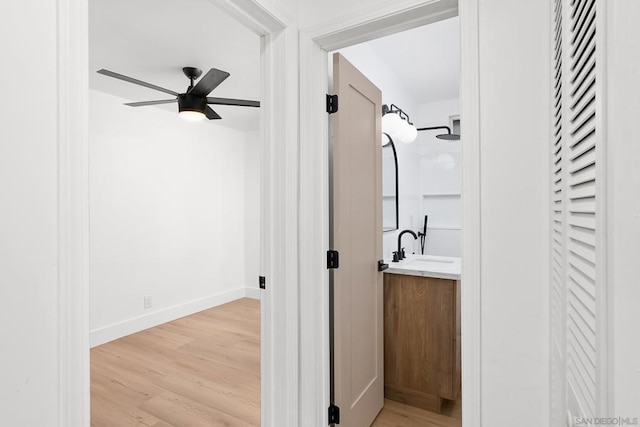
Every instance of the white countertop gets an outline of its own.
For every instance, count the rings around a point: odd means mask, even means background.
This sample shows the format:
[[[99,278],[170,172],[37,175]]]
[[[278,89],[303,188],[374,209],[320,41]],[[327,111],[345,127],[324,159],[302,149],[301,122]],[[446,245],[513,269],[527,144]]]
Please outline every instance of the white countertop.
[[[389,260],[384,260],[390,267],[383,272],[389,273],[437,278],[453,280],[460,280],[461,274],[461,262],[459,257],[444,257],[438,256],[409,254],[404,260],[398,262],[392,262]]]

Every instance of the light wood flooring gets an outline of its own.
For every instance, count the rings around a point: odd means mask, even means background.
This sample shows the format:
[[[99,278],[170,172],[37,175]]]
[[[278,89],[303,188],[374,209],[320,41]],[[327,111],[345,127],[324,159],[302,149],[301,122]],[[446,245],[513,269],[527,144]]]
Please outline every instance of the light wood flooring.
[[[158,427],[175,426],[257,426],[260,422],[260,327],[259,301],[245,298],[128,336],[95,348],[91,350],[91,426],[99,427],[154,426]]]
[[[452,402],[448,402],[443,405],[442,414],[437,413],[406,405],[396,401],[385,399],[384,406],[382,410],[372,425],[374,427],[408,427],[412,426],[429,427],[461,427],[461,405],[460,401]]]
[[[133,426],[178,427],[257,426],[260,422],[260,320],[259,301],[245,298],[149,329],[91,349],[91,425],[95,427],[122,427]],[[385,399],[385,406],[373,424],[377,427],[460,427],[460,406],[458,402],[445,408],[441,415]]]

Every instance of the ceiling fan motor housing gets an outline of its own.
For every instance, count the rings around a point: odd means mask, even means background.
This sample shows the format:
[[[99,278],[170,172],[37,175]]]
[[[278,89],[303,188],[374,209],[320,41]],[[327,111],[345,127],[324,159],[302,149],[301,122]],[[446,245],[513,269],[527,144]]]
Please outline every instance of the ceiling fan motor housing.
[[[192,111],[202,113],[204,114],[205,110],[207,107],[207,101],[205,97],[195,96],[187,94],[181,94],[177,97],[179,109],[179,112],[188,111]]]

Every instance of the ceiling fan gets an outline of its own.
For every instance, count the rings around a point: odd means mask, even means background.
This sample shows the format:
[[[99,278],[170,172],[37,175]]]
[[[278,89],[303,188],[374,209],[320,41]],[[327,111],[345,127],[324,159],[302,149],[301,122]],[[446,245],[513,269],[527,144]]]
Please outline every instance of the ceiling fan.
[[[156,90],[175,96],[175,98],[164,100],[125,103],[125,105],[136,107],[172,103],[177,102],[180,115],[185,119],[194,121],[206,118],[210,120],[222,119],[208,104],[250,107],[259,107],[261,102],[248,100],[211,97],[207,96],[231,74],[227,72],[212,68],[194,85],[195,81],[202,75],[202,71],[194,67],[183,67],[183,73],[191,81],[185,93],[180,93],[152,84],[120,74],[104,69],[98,70],[97,73]]]

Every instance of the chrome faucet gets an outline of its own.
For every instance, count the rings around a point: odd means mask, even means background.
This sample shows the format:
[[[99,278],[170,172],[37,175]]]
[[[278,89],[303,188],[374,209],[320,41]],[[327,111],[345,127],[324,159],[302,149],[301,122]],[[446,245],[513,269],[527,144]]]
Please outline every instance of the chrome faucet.
[[[405,248],[403,248],[401,243],[403,235],[407,233],[411,234],[417,241],[418,237],[412,230],[407,229],[399,233],[398,238],[398,248],[397,252],[393,252],[393,262],[398,262],[405,258],[406,257],[405,252]]]

